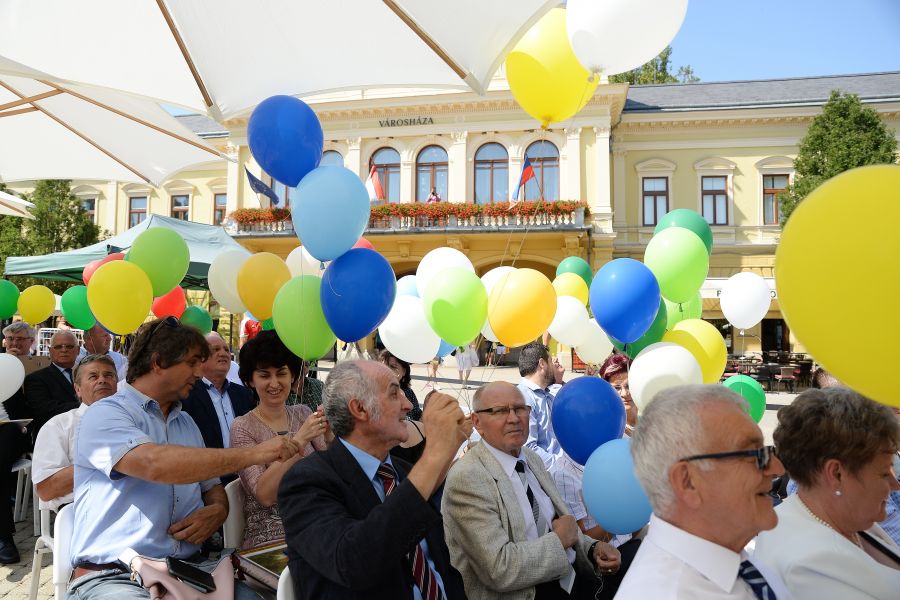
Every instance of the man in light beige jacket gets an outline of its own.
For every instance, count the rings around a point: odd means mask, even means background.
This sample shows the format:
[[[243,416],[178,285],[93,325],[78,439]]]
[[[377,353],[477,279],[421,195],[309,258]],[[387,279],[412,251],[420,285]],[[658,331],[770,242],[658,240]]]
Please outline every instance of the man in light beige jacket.
[[[530,408],[515,385],[504,382],[495,382],[479,388],[474,397],[472,420],[482,439],[453,466],[447,478],[442,503],[445,534],[453,565],[462,575],[469,600],[569,598],[575,577],[574,565],[591,577],[617,572],[621,561],[618,551],[608,544],[596,541],[582,534],[554,485],[540,458],[532,451],[523,447],[527,438]]]

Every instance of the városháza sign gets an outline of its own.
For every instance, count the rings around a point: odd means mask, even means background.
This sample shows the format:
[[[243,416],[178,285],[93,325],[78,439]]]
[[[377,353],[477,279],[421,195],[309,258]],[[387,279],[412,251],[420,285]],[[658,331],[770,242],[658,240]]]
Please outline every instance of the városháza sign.
[[[417,116],[419,117],[414,117],[394,119],[387,119],[379,120],[379,127],[394,127],[413,126],[434,124],[433,118],[428,116]]]

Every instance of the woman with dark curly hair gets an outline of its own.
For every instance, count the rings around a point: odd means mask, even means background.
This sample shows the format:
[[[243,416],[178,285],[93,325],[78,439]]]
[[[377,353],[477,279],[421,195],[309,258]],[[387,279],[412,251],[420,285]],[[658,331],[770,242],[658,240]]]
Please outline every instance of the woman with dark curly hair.
[[[400,387],[413,407],[407,414],[410,419],[416,421],[421,420],[422,414],[422,409],[417,398],[415,393],[411,387],[411,368],[410,363],[397,357],[386,349],[379,353],[379,361],[386,365],[397,375]]]
[[[760,533],[754,552],[762,562],[776,567],[795,598],[813,598],[820,600],[855,598],[896,599],[900,594],[900,549],[876,523],[885,519],[886,501],[889,493],[900,488],[892,463],[900,444],[900,425],[892,410],[845,387],[807,390],[778,412],[778,425],[774,433],[774,440],[781,460],[800,488],[776,508],[779,523],[773,530]]]
[[[631,361],[625,354],[611,354],[602,364],[598,373],[600,377],[608,382],[619,395],[622,400],[626,413],[626,431],[636,425],[638,417],[638,411],[636,405],[633,401],[628,382],[628,371]]]

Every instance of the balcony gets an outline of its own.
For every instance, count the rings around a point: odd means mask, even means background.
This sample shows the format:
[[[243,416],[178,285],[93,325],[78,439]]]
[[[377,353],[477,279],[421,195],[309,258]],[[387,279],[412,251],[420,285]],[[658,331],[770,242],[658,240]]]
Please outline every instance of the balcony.
[[[405,204],[383,204],[372,207],[366,235],[379,235],[455,232],[484,232],[525,230],[534,231],[569,231],[590,228],[590,222],[585,226],[585,216],[587,209],[583,203],[576,201],[559,201],[555,202],[522,202],[510,209],[507,203],[479,205],[465,203]],[[229,215],[224,224],[226,230],[232,237],[293,236],[294,232],[289,209],[241,209]]]

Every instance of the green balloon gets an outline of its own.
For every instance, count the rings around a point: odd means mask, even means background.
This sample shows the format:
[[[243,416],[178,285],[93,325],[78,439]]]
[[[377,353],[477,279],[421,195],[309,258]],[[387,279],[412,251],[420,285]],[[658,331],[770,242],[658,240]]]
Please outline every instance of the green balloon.
[[[262,329],[264,331],[266,331],[275,329],[274,319],[270,318],[265,320],[261,323]]]
[[[67,322],[78,329],[87,330],[94,326],[96,320],[88,305],[87,294],[87,287],[83,285],[78,285],[69,288],[61,295],[60,306],[61,310]]]
[[[695,211],[682,208],[676,209],[664,215],[659,221],[655,229],[655,233],[659,233],[665,229],[672,227],[677,227],[689,230],[696,234],[703,242],[706,247],[708,255],[712,253],[713,237],[711,229],[705,218]]]
[[[764,390],[758,381],[746,375],[741,374],[731,376],[724,381],[723,385],[742,396],[748,402],[748,413],[755,422],[759,423],[764,415],[766,408],[766,399]]]
[[[593,277],[593,273],[589,264],[583,259],[579,257],[571,256],[561,261],[556,271],[556,276],[569,272],[574,273],[583,279],[590,289]]]
[[[709,256],[703,243],[699,237],[687,229],[672,227],[655,234],[648,244],[644,256],[644,262],[657,278],[662,296],[674,302],[683,303],[692,299],[700,289],[707,275],[709,266]]]
[[[16,285],[7,280],[0,280],[0,319],[7,319],[12,317],[17,311],[18,300],[20,292]]]
[[[425,290],[423,301],[426,317],[434,332],[452,346],[464,346],[477,337],[486,321],[488,300],[485,287],[476,274],[462,267],[452,267],[443,270],[430,282]]]
[[[702,299],[699,291],[694,298],[684,303],[674,303],[667,299],[663,298],[666,307],[668,318],[666,329],[670,330],[678,323],[684,320],[702,318]]]
[[[320,300],[321,279],[311,274],[292,278],[283,285],[276,295],[273,305],[273,320],[276,332],[282,341],[294,354],[305,360],[315,360],[324,356],[336,341],[336,337],[325,319]]]
[[[188,270],[190,259],[188,246],[184,240],[177,232],[160,227],[156,227],[145,230],[135,239],[131,248],[126,255],[126,260],[139,266],[147,275],[152,285],[154,297],[162,296],[180,284],[184,278]]]
[[[628,344],[624,344],[611,336],[608,336],[616,349],[626,354],[629,358],[633,359],[645,348],[650,345],[661,341],[666,331],[667,320],[667,310],[665,300],[661,299],[657,315],[651,325],[645,333],[633,343]]]
[[[185,309],[180,318],[181,323],[193,327],[199,330],[204,336],[210,333],[212,329],[212,318],[207,310],[199,306],[190,306]]]

